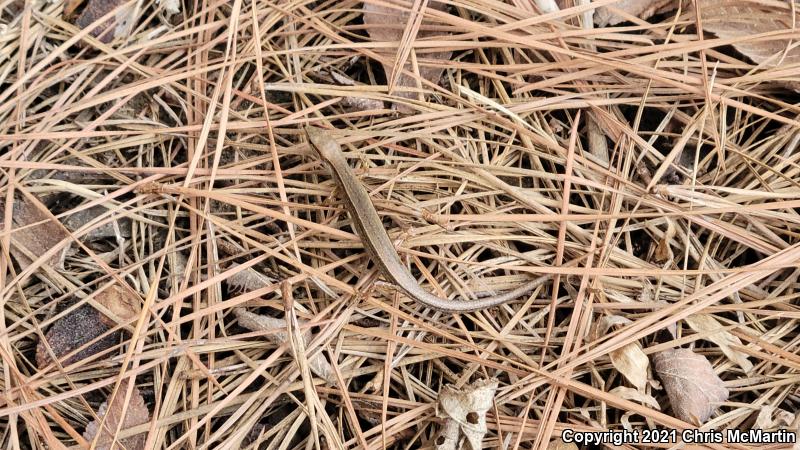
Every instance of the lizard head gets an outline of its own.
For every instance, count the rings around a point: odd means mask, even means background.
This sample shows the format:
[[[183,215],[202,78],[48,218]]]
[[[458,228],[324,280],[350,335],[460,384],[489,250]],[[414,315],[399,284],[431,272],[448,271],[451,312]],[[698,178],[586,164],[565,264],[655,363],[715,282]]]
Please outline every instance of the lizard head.
[[[328,131],[320,128],[307,126],[304,129],[308,138],[312,148],[323,160],[328,161],[341,151],[337,142],[333,139]]]

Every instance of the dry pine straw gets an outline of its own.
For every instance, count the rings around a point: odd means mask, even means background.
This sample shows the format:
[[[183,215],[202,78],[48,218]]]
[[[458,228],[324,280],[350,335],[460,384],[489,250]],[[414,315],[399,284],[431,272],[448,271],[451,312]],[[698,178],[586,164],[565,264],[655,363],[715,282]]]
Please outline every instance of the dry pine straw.
[[[0,267],[4,321],[0,322],[0,444],[4,448],[62,448],[89,444],[83,433],[113,391],[124,396],[131,378],[152,419],[118,436],[147,432],[148,448],[269,446],[273,448],[339,447],[412,448],[431,445],[440,421],[433,416],[437,393],[444,384],[462,386],[479,378],[496,377],[500,382],[483,446],[543,448],[566,427],[584,430],[692,426],[677,417],[664,391],[645,382],[646,397],[620,394],[633,385],[611,356],[633,344],[649,355],[682,346],[706,357],[731,394],[706,423],[709,427],[750,429],[765,406],[795,413],[798,403],[798,171],[796,95],[714,37],[698,38],[696,19],[684,10],[615,28],[580,29],[578,9],[538,17],[524,2],[454,2],[403,32],[403,49],[368,39],[359,2],[297,2],[280,6],[256,0],[185,5],[172,18],[153,2],[144,2],[132,33],[105,44],[61,18],[62,2],[4,3],[2,17],[5,34],[2,63],[0,184],[4,201]],[[553,273],[558,287],[489,311],[454,316],[428,311],[383,284],[370,266],[329,178],[308,151],[300,130],[307,122],[331,129],[369,190],[403,256],[425,287],[440,295],[506,290],[539,273]],[[36,362],[37,347],[55,324],[86,304],[117,318],[84,346],[116,335],[107,349],[77,363],[65,355],[58,364]],[[406,56],[405,69],[443,69],[439,82],[419,80],[420,97],[389,93],[386,82],[401,80],[396,54]],[[301,327],[282,341],[240,326],[238,307]],[[128,319],[104,309],[95,297],[115,285],[138,297],[139,312]],[[690,327],[683,318],[711,314],[731,348]],[[331,363],[333,383],[325,385],[307,365],[320,354]],[[627,319],[598,334],[595,328],[611,316]],[[751,362],[748,373],[728,355]]]

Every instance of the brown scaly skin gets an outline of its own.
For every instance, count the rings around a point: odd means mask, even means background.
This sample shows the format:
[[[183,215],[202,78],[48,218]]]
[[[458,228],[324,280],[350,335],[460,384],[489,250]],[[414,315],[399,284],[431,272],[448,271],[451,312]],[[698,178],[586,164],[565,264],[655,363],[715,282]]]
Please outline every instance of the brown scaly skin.
[[[486,309],[508,302],[528,293],[547,282],[551,277],[547,275],[541,276],[516,289],[499,295],[477,299],[463,299],[451,301],[431,294],[420,287],[414,278],[402,263],[388,235],[366,190],[356,177],[343,155],[339,146],[331,137],[327,131],[313,127],[306,127],[305,130],[312,147],[326,166],[337,185],[344,195],[345,204],[354,226],[368,253],[385,278],[396,286],[412,299],[426,306],[443,312],[458,313],[469,312]]]

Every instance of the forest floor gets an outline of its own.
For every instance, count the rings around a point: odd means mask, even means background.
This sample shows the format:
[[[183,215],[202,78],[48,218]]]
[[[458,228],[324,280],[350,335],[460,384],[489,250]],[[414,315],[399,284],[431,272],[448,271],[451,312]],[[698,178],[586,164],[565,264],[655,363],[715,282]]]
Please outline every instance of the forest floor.
[[[0,5],[0,299],[0,448],[10,449],[113,448],[139,449],[232,448],[307,449],[459,448],[552,449],[602,448],[594,431],[628,431],[621,448],[669,448],[700,426],[710,448],[788,448],[800,425],[800,150],[800,60],[799,3],[749,0],[642,1],[524,0],[217,1],[9,0]],[[467,313],[443,312],[417,302],[380,273],[378,257],[365,246],[381,232],[365,236],[354,223],[367,217],[364,203],[348,214],[348,194],[309,145],[303,127],[324,128],[326,138],[339,144],[357,185],[364,185],[395,249],[378,249],[388,258],[395,252],[422,289],[454,303],[510,290],[540,275],[550,276],[538,289],[503,304]],[[728,430],[757,430],[759,443],[729,442]]]

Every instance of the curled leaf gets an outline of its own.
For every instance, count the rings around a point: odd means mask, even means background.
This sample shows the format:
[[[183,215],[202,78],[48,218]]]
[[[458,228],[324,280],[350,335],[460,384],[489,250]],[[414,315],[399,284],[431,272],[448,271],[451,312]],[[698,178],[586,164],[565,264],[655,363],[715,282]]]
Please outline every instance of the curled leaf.
[[[436,450],[455,450],[459,448],[458,444],[460,437],[460,428],[459,423],[454,420],[446,420],[444,425],[437,438],[436,437],[435,446]]]
[[[648,374],[649,360],[638,341],[635,341],[611,352],[609,355],[612,365],[632,384],[638,389],[643,391],[648,381]],[[616,326],[620,326],[631,323],[630,319],[621,316],[613,315],[607,315],[600,318],[592,331],[591,337],[595,340],[606,334],[611,327]]]
[[[783,409],[781,409],[767,405],[760,410],[756,420],[756,429],[765,430],[770,430],[785,426],[791,426],[796,419],[795,415]]]
[[[706,314],[696,314],[685,318],[686,323],[695,331],[705,335],[704,339],[706,339],[718,345],[723,353],[732,361],[737,364],[746,372],[750,372],[753,368],[753,364],[748,360],[748,356],[744,353],[734,349],[733,346],[743,346],[741,340],[726,330],[713,316]]]
[[[129,381],[125,380],[120,385],[112,401],[109,406],[108,400],[101,405],[97,412],[98,419],[89,423],[84,434],[84,438],[91,442],[97,437],[97,450],[145,450],[147,434],[142,433],[128,437],[116,439],[118,426],[122,431],[150,421],[150,413],[138,389],[134,386],[130,399],[126,404],[125,399]]]
[[[661,410],[659,403],[655,398],[639,390],[638,390],[623,386],[619,386],[619,387],[612,389],[609,393],[613,394],[621,398],[634,401],[637,401],[641,403],[652,407],[657,410]]]
[[[638,341],[635,341],[609,353],[609,355],[613,366],[630,382],[638,389],[643,391],[647,384],[648,374],[649,360]]]
[[[654,354],[655,369],[662,381],[669,398],[675,416],[684,421],[697,425],[704,423],[711,415],[716,407],[721,403],[727,400],[729,393],[707,359],[688,349],[672,349]]]
[[[632,321],[626,317],[615,315],[603,315],[590,330],[590,336],[592,340],[596,340],[607,334],[608,330],[612,327],[626,325],[632,323]]]
[[[493,378],[488,380],[478,380],[460,389],[447,385],[442,388],[439,394],[436,410],[437,417],[447,419],[443,430],[436,442],[438,450],[454,449],[458,439],[458,432],[463,433],[471,449],[478,450],[482,448],[482,441],[487,431],[486,420],[486,412],[491,408],[496,390],[499,382]]]

